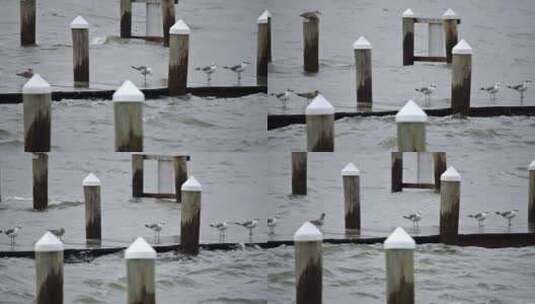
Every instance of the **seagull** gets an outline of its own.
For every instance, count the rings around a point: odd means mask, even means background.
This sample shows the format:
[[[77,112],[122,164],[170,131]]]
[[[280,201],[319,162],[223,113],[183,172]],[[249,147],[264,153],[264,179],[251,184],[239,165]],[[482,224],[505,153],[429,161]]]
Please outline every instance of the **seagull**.
[[[310,100],[314,98],[319,94],[319,90],[315,90],[311,92],[294,93],[297,95],[297,96],[305,98],[308,100]]]
[[[255,218],[255,219],[243,222],[235,222],[234,224],[242,226],[247,229],[249,230],[249,236],[251,237],[253,233],[253,229],[255,228],[257,224],[259,219]]]
[[[11,246],[14,246],[15,242],[15,239],[18,234],[18,233],[22,228],[21,226],[17,226],[6,230],[4,230],[4,232],[11,240]]]
[[[232,71],[237,73],[237,77],[238,83],[240,82],[241,78],[241,74],[250,63],[247,61],[242,61],[240,64],[232,66],[225,66],[222,68],[228,69]]]
[[[147,75],[152,75],[152,70],[151,68],[144,65],[139,65],[141,66],[130,66],[134,69],[138,71],[143,75],[144,79],[144,85],[146,88],[147,84]]]
[[[419,228],[419,222],[422,218],[420,211],[415,212],[417,213],[410,214],[405,216],[405,215],[402,217],[409,220],[413,222],[413,226],[417,229]]]
[[[145,224],[145,227],[154,231],[155,235],[155,243],[159,243],[160,239],[160,233],[163,228],[163,227],[165,224],[165,222],[159,222],[161,223]]]
[[[211,63],[213,64],[203,67],[197,67],[195,70],[204,72],[206,74],[207,78],[207,82],[210,83],[211,79],[211,74],[212,74],[216,71],[217,67],[215,63]]]
[[[271,93],[271,96],[274,96],[282,102],[283,106],[283,108],[286,108],[286,103],[289,99],[290,97],[290,93],[294,91],[290,89],[287,89],[287,90],[281,93]]]
[[[47,230],[56,236],[61,240],[65,232],[65,230],[62,226],[62,228],[56,229]]]
[[[493,86],[487,87],[482,87],[481,89],[482,91],[486,91],[489,95],[490,101],[495,103],[496,101],[496,93],[498,93],[501,83],[500,82],[496,82]]]
[[[512,209],[514,210],[500,212],[498,211],[497,210],[496,214],[499,215],[508,220],[508,224],[509,228],[511,225],[511,221],[516,215],[519,211],[519,209]]]
[[[529,84],[533,81],[529,80],[525,80],[522,84],[516,85],[507,85],[507,87],[516,91],[519,92],[521,104],[523,104],[524,94],[524,92],[526,92],[529,86]]]
[[[218,222],[220,223],[216,223],[210,224],[210,228],[211,227],[218,230],[219,232],[220,240],[222,240],[224,239],[225,231],[227,230],[227,226],[228,226],[227,222]]]
[[[318,219],[308,221],[319,228],[321,228],[323,225],[325,220],[326,214],[324,213],[322,213]]]
[[[18,76],[28,79],[32,77],[33,77],[34,73],[33,74],[33,69],[31,68],[26,69],[28,70],[15,74]]]
[[[322,14],[317,10],[315,11],[311,11],[300,14],[300,17],[302,17],[308,21],[317,21],[319,18],[319,16],[317,16]]]
[[[415,89],[416,91],[421,93],[424,95],[425,101],[426,106],[429,106],[431,103],[431,95],[436,88],[436,85],[432,84],[426,87],[417,88]]]
[[[274,234],[274,230],[277,224],[277,222],[279,218],[278,216],[273,216],[275,217],[271,217],[267,218],[267,225],[269,229],[270,233],[270,234]]]
[[[467,216],[470,218],[473,218],[478,221],[479,226],[483,226],[483,223],[490,213],[491,212],[486,211],[484,212],[480,212],[475,214],[471,214]]]

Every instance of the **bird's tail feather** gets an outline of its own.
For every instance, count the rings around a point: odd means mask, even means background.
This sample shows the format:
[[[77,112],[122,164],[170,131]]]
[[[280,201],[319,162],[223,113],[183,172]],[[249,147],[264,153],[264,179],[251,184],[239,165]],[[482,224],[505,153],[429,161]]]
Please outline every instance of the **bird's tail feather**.
[[[196,67],[195,70],[200,71],[202,69],[200,67]]]
[[[470,218],[474,218],[475,216],[471,214],[467,216]]]
[[[410,219],[410,216],[403,216],[403,218],[408,219]]]
[[[231,67],[227,66],[223,66],[224,69],[231,69]]]
[[[148,224],[143,225],[147,228],[150,228],[150,225]]]

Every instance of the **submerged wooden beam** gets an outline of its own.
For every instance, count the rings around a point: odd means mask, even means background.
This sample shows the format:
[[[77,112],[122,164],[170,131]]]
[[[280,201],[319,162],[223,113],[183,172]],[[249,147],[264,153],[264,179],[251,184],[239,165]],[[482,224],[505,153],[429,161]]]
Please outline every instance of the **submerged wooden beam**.
[[[447,62],[447,58],[446,57],[436,56],[414,56],[413,59],[414,61],[427,62]]]

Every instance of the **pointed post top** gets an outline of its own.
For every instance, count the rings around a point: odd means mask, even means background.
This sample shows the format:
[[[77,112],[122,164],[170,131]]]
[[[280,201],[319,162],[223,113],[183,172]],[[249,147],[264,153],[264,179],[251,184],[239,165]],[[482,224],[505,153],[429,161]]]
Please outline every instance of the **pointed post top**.
[[[34,74],[30,80],[26,82],[26,83],[23,87],[22,92],[25,94],[46,94],[51,93],[51,87],[48,82],[47,82],[38,74]]]
[[[413,100],[409,100],[405,105],[396,115],[395,119],[397,123],[414,122],[427,122],[427,115]]]
[[[528,168],[529,171],[531,171],[535,170],[535,160],[533,160],[530,164]]]
[[[343,168],[341,172],[342,176],[359,176],[360,174],[360,170],[351,162],[350,162]]]
[[[441,176],[441,181],[451,181],[460,182],[461,180],[461,176],[453,166],[450,166]]]
[[[413,11],[409,8],[407,9],[402,13],[402,17],[408,17],[406,18],[414,17],[415,15]]]
[[[156,252],[142,237],[138,237],[127,249],[125,252],[125,258],[128,259],[156,259]]]
[[[195,191],[199,192],[202,191],[202,187],[201,185],[194,176],[192,176],[188,178],[187,181],[182,184],[181,189],[183,191]]]
[[[92,173],[89,173],[84,179],[82,184],[84,185],[82,186],[99,186],[101,185],[100,181],[97,176]]]
[[[264,24],[268,23],[268,19],[270,18],[269,11],[265,10],[258,18],[257,20],[257,24]]]
[[[117,89],[113,95],[113,101],[120,102],[142,102],[145,100],[144,95],[130,80],[125,80],[121,86]]]
[[[454,46],[452,50],[452,54],[472,54],[472,49],[470,45],[463,39]]]
[[[450,8],[448,8],[444,13],[442,16],[443,19],[458,19],[458,17],[454,11]]]
[[[334,114],[334,107],[320,94],[318,94],[307,107],[305,111],[306,116],[307,115],[327,115]]]
[[[264,13],[267,14],[268,18],[271,18],[272,16],[271,12],[270,11],[266,9],[263,13],[264,15]]]
[[[294,241],[298,242],[311,241],[321,241],[323,238],[322,234],[316,226],[311,223],[307,221],[295,232],[294,237]]]
[[[361,36],[358,40],[354,42],[353,47],[355,49],[372,49],[372,47],[369,41],[363,36]]]
[[[189,35],[191,31],[190,30],[189,26],[181,19],[180,19],[170,28],[169,32],[170,34],[179,35]]]
[[[78,16],[71,22],[70,27],[72,29],[88,29],[89,27],[89,25],[87,21],[81,16]]]
[[[384,249],[410,249],[415,250],[415,242],[413,238],[408,234],[406,232],[402,227],[398,227],[391,233],[384,243]]]
[[[38,240],[34,247],[34,251],[39,252],[46,252],[63,251],[63,244],[55,235],[48,231]]]

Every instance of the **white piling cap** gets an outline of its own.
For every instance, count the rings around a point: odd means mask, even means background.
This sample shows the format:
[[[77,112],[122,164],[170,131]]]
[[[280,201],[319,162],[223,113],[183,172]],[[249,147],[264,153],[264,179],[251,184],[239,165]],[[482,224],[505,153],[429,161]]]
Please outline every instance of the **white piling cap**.
[[[351,162],[350,162],[342,169],[341,174],[343,176],[359,176],[360,174],[360,170]]]
[[[454,11],[450,8],[448,8],[444,13],[442,16],[443,19],[458,19],[458,17]]]
[[[138,237],[127,249],[125,252],[125,259],[156,259],[156,252],[142,237]]]
[[[89,27],[89,25],[87,21],[81,16],[78,16],[71,22],[70,27],[72,29],[88,29]]]
[[[90,173],[84,178],[83,182],[83,186],[99,186],[101,185],[100,181],[97,177],[97,176],[92,173]]]
[[[409,100],[405,105],[396,115],[395,120],[397,123],[410,122],[427,122],[427,115],[413,100]]]
[[[460,182],[461,180],[461,176],[453,166],[450,166],[441,176],[441,181],[453,181]]]
[[[263,13],[267,15],[269,19],[270,18],[272,17],[272,15],[270,11],[266,9]]]
[[[34,251],[39,252],[46,252],[63,251],[63,244],[55,235],[48,231],[38,240],[34,247]]]
[[[187,181],[182,184],[181,189],[183,191],[198,191],[198,192],[202,191],[202,187],[201,185],[194,176],[192,176],[188,178]]]
[[[47,82],[38,74],[34,74],[32,78],[28,81],[26,83],[23,87],[22,92],[25,94],[46,94],[51,93],[51,88],[48,82]]]
[[[533,160],[530,164],[528,168],[529,171],[531,171],[535,170],[535,160]]]
[[[266,10],[258,17],[257,22],[257,24],[263,24],[268,23],[268,18],[270,17],[269,13],[270,12]]]
[[[190,33],[190,29],[188,25],[181,19],[180,19],[170,28],[169,32],[170,34],[181,35],[189,35]]]
[[[294,237],[294,241],[298,242],[301,241],[321,241],[323,238],[322,234],[316,226],[311,223],[307,221],[295,232]]]
[[[452,50],[452,54],[472,54],[472,49],[470,45],[463,39],[454,46]]]
[[[307,115],[325,115],[334,114],[334,107],[320,94],[318,94],[307,107],[305,113]]]
[[[414,17],[415,15],[413,11],[409,8],[407,9],[402,13],[402,17]]]
[[[398,227],[391,233],[384,243],[384,249],[415,249],[415,242],[413,238],[408,234],[405,231],[402,227]]]
[[[117,89],[113,95],[113,101],[124,102],[142,102],[145,100],[144,95],[130,80],[125,80],[121,86]]]
[[[354,42],[353,47],[355,49],[372,49],[372,47],[369,41],[363,36],[361,36],[358,40]]]

